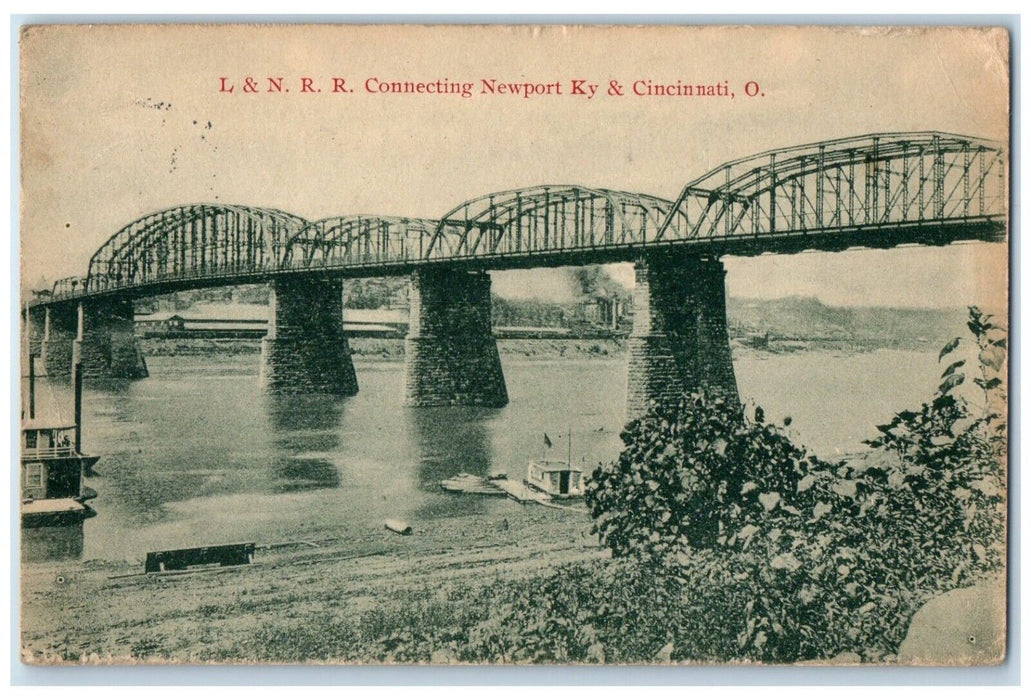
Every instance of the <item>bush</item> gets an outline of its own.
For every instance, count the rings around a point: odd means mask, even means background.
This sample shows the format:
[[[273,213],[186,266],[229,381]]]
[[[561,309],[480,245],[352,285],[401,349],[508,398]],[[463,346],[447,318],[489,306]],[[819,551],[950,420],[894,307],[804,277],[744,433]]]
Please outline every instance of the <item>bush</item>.
[[[865,659],[878,660],[893,655],[918,607],[935,595],[968,584],[1001,567],[1004,561],[1005,454],[1004,331],[974,306],[968,325],[975,339],[979,376],[973,380],[983,399],[979,406],[965,392],[964,360],[954,359],[963,342],[958,338],[945,345],[938,360],[949,362],[934,398],[917,410],[898,413],[869,444],[879,450],[872,458],[831,465],[793,444],[781,429],[765,421],[760,408],[752,418],[722,400],[694,394],[670,410],[657,409],[627,426],[622,435],[625,447],[617,462],[597,468],[588,484],[587,499],[598,532],[615,555],[664,562],[686,579],[698,578],[697,566],[710,566],[709,552],[718,555],[727,572],[744,583],[746,621],[736,635],[737,655],[764,661],[785,662],[833,656],[842,651],[859,652]]]
[[[893,495],[901,495],[908,506],[896,514],[907,519],[907,529],[920,528],[954,568],[951,573],[958,583],[981,572],[1000,568],[1004,561],[1005,532],[1006,394],[1004,379],[1007,343],[1004,330],[976,307],[970,307],[968,325],[974,337],[978,376],[973,379],[980,402],[971,399],[963,370],[971,358],[955,359],[964,346],[961,337],[946,343],[939,356],[939,362],[949,361],[933,400],[916,410],[899,412],[888,424],[878,426],[881,435],[866,444],[892,452],[899,460],[887,476]]]
[[[762,408],[756,409],[754,420],[748,420],[739,407],[723,400],[695,393],[667,411],[657,409],[627,425],[621,436],[625,446],[616,462],[596,468],[588,482],[585,496],[597,531],[616,555],[679,551],[685,544],[699,549],[732,546],[769,520],[769,514],[780,506],[790,512],[796,509],[783,501],[813,469],[824,469],[829,466],[793,444],[776,426],[764,422]]]

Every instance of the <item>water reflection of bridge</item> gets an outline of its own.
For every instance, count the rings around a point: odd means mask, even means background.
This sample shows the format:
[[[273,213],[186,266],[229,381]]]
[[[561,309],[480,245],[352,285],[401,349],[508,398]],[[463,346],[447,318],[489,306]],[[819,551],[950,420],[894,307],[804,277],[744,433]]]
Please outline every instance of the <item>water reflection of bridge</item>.
[[[630,338],[628,410],[634,414],[649,404],[700,386],[735,397],[737,392],[726,332],[724,270],[719,256],[844,250],[854,246],[888,248],[906,244],[943,245],[962,240],[1001,241],[1006,239],[1008,188],[1006,155],[1002,145],[972,137],[932,132],[869,135],[766,152],[727,163],[686,185],[675,202],[643,194],[576,186],[543,186],[490,194],[458,205],[436,220],[381,216],[347,216],[311,221],[275,209],[195,203],[149,214],[118,231],[92,256],[86,276],[62,280],[29,303],[28,318],[33,345],[51,376],[68,375],[76,353],[88,375],[138,377],[147,372],[132,331],[132,299],[179,290],[258,282],[272,285],[270,316],[262,354],[262,378],[270,393],[354,394],[359,388],[342,322],[342,286],[349,277],[410,275],[410,319],[405,344],[405,401],[412,405],[502,406],[508,395],[491,326],[489,270],[625,261],[636,263],[634,330]]]
[[[338,487],[340,483],[340,474],[331,456],[339,450],[341,440],[338,431],[342,415],[341,398],[332,396],[292,395],[273,395],[265,397],[265,409],[274,456],[271,464],[273,491],[289,492]]]

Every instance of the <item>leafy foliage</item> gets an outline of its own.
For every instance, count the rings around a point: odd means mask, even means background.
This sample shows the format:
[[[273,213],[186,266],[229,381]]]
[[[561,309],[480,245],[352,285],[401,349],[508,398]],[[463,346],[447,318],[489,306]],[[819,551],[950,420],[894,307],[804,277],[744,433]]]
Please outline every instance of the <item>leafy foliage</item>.
[[[756,412],[757,420],[748,420],[739,408],[722,399],[696,395],[685,398],[673,411],[654,411],[628,425],[621,436],[626,446],[616,462],[595,469],[585,495],[599,534],[616,555],[645,551],[657,553],[680,549],[684,543],[696,548],[732,547],[739,539],[749,539],[776,509],[798,510],[782,500],[788,494],[798,492],[798,485],[815,465],[826,465],[793,444],[775,425],[764,422],[760,408]]]
[[[625,427],[623,452],[615,463],[600,466],[593,474],[586,497],[600,535],[616,555],[665,561],[689,578],[704,552],[718,553],[728,570],[745,571],[747,621],[737,635],[738,656],[783,662],[832,656],[843,651],[857,651],[870,660],[887,658],[898,646],[915,611],[932,596],[969,583],[1003,566],[1005,502],[1005,331],[974,306],[968,324],[976,346],[980,406],[965,395],[967,359],[956,359],[965,344],[959,337],[944,346],[938,361],[948,362],[934,398],[916,410],[899,412],[868,444],[879,450],[863,459],[831,464],[805,452],[756,410],[753,419],[721,400],[696,394],[670,410],[657,410]]]
[[[933,400],[916,410],[899,412],[888,424],[878,426],[881,435],[866,444],[892,452],[898,457],[898,464],[886,476],[904,502],[892,504],[903,508],[895,516],[905,518],[907,527],[921,529],[941,550],[939,556],[955,565],[950,575],[958,582],[982,569],[999,569],[1004,559],[1006,427],[1005,367],[1007,342],[1004,329],[976,307],[970,307],[968,325],[974,339],[978,373],[973,379],[981,397],[977,403],[964,393],[967,359],[952,359],[965,347],[960,337],[943,346],[938,362],[949,361]]]

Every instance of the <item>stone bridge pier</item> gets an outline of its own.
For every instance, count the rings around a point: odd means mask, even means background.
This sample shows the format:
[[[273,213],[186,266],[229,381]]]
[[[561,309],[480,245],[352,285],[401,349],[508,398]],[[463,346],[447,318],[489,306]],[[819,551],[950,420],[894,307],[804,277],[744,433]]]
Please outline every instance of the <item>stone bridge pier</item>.
[[[669,405],[686,393],[702,390],[736,402],[739,398],[728,335],[726,313],[725,270],[719,259],[652,255],[635,262],[634,323],[628,344],[627,417],[631,419],[642,416],[653,403]]]
[[[501,407],[508,404],[508,395],[498,350],[491,323],[491,279],[487,272],[469,272],[446,269],[428,269],[415,272],[411,275],[409,299],[410,311],[409,330],[405,340],[404,403],[410,406],[468,406]]]
[[[270,394],[331,394],[349,396],[357,394],[358,385],[347,337],[343,329],[343,284],[341,280],[308,276],[278,278],[271,283],[268,332],[262,343],[261,380],[265,391]]]
[[[84,378],[101,378],[137,379],[148,376],[147,366],[134,334],[134,311],[132,301],[127,299],[106,299],[87,303],[50,305],[45,308],[41,346],[42,364],[47,375],[52,378],[66,379],[71,377],[72,365],[77,357],[82,364]],[[32,344],[30,318],[30,349]]]
[[[112,299],[79,304],[77,311],[77,333],[74,345],[73,357],[79,357],[82,363],[84,378],[104,378],[135,379],[147,377],[148,371],[145,360],[134,333],[134,309],[132,299]]]

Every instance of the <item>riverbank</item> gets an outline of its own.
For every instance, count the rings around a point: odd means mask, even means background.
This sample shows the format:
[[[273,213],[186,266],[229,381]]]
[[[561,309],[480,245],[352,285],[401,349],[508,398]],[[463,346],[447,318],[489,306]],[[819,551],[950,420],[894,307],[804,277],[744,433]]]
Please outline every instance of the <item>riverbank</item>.
[[[763,340],[760,345],[750,339],[736,338],[730,341],[735,354],[764,355],[778,355],[820,351],[855,353],[871,352],[882,349],[899,350],[936,350],[942,342],[904,340],[890,343],[877,339],[777,339]],[[497,341],[499,352],[503,357],[547,360],[565,358],[584,359],[622,357],[626,353],[627,339],[502,339]],[[261,353],[261,339],[159,338],[145,338],[139,340],[144,356],[151,357],[199,356],[204,357],[254,355]],[[404,358],[404,339],[352,338],[348,343],[356,360],[364,359],[401,362]]]
[[[252,565],[144,575],[145,551],[127,561],[100,560],[22,563],[21,655],[28,664],[314,663],[457,662],[471,639],[507,634],[500,620],[514,615],[523,629],[540,613],[535,587],[562,567],[564,587],[574,608],[578,594],[605,596],[604,586],[623,580],[602,569],[612,563],[609,551],[599,545],[588,514],[474,495],[453,494],[448,497],[473,501],[488,498],[500,506],[491,513],[412,522],[413,534],[404,537],[386,529],[381,522],[365,521],[340,537],[279,542],[259,541]],[[646,648],[634,662],[654,660],[666,641],[653,639],[647,623],[627,621],[634,632],[643,637]],[[526,609],[483,606],[481,602],[525,599]],[[477,659],[509,662],[517,659],[493,656],[488,645],[472,654]],[[686,615],[719,592],[698,592]],[[448,635],[462,629],[470,638],[457,645]],[[541,631],[543,641],[566,634],[569,630]],[[506,637],[498,649],[520,647],[522,642]],[[677,642],[690,648],[696,642],[685,637]],[[726,655],[733,656],[733,642],[728,636]]]
[[[613,596],[607,553],[597,547],[586,515],[551,511],[502,499],[443,494],[437,483],[462,471],[480,474],[514,470],[539,453],[542,436],[569,426],[589,465],[618,455],[626,354],[603,359],[541,362],[537,355],[505,365],[512,401],[504,411],[449,409],[413,412],[399,407],[400,363],[357,357],[363,390],[353,399],[266,400],[258,390],[256,356],[155,359],[147,382],[88,384],[87,437],[104,445],[96,518],[86,522],[85,561],[24,565],[23,650],[34,662],[91,663],[140,662],[449,662],[446,645],[464,645],[466,661],[506,661],[485,647],[496,634],[506,650],[520,646],[526,629],[553,629],[536,625],[552,600],[567,595],[570,605],[595,610]],[[792,416],[790,432],[822,454],[857,445],[893,407],[910,407],[937,384],[936,353],[779,353],[734,348],[741,395],[760,401],[770,419]],[[146,550],[250,541],[263,545],[251,566],[177,574],[141,576]],[[650,632],[666,623],[659,620],[606,631],[610,640],[645,635],[631,656],[605,651],[610,663],[651,661],[668,643]],[[382,529],[387,517],[404,517],[416,531],[409,538]],[[573,649],[585,627],[571,622],[568,629],[540,632],[540,645],[568,631]],[[682,646],[704,637],[732,643],[736,635],[698,635],[693,627],[675,639]],[[674,659],[705,660],[694,647],[677,646]],[[647,611],[629,608],[608,620],[636,620]],[[681,614],[723,607],[707,598]],[[623,601],[649,600],[630,587]],[[890,388],[868,378],[891,377]],[[700,615],[698,628],[716,624]],[[716,658],[736,658],[726,649]]]
[[[540,574],[562,564],[608,558],[607,550],[600,549],[584,514],[507,502],[501,517],[465,516],[412,524],[414,533],[409,537],[392,534],[379,523],[367,523],[344,537],[332,540],[285,543],[260,543],[252,565],[142,576],[144,551],[134,562],[81,562],[25,564],[22,577],[22,658],[28,663],[200,663],[262,661],[362,661],[333,657],[333,630],[367,629],[393,600],[446,600],[478,586]],[[322,630],[318,638],[297,638],[315,629]]]
[[[497,341],[499,350],[502,356],[527,358],[552,359],[567,357],[586,358],[620,356],[626,351],[626,339],[505,339]],[[261,340],[257,339],[163,338],[143,338],[139,342],[144,355],[161,357],[188,356],[228,356],[261,354]],[[404,339],[362,338],[351,338],[348,343],[355,359],[368,359],[380,361],[404,361]]]

